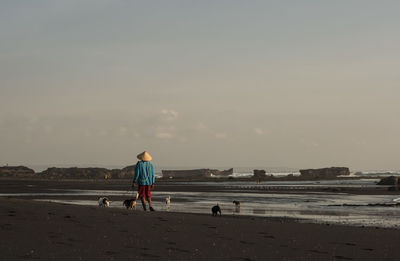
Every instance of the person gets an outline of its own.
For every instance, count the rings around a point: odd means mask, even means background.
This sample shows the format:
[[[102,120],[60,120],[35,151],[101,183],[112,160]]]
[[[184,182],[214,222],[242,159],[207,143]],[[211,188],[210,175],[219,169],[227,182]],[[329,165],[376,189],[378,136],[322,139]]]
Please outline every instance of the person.
[[[152,206],[151,195],[151,191],[154,187],[155,179],[154,171],[154,167],[152,163],[152,158],[150,154],[146,151],[145,151],[136,156],[139,160],[136,165],[135,172],[132,184],[132,188],[134,189],[136,183],[138,186],[138,193],[141,200],[144,211],[146,211],[146,199],[148,200],[150,212],[155,210]]]

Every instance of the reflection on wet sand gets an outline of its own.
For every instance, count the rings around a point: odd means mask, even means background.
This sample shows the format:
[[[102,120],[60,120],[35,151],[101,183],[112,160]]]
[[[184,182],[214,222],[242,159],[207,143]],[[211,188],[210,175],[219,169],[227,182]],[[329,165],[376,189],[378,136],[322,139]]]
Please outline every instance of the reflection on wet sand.
[[[236,213],[240,213],[240,205],[236,206],[235,207],[234,212]]]
[[[385,207],[380,205],[389,204],[399,195],[353,195],[342,193],[298,193],[278,194],[231,192],[173,192],[153,191],[153,204],[156,210],[163,211],[197,213],[208,214],[211,206],[218,204],[224,213],[234,215],[250,215],[272,217],[292,217],[298,219],[305,219],[309,221],[323,223],[329,222],[356,225],[365,225],[387,227],[393,227],[400,226],[400,208],[394,207]],[[98,197],[107,197],[110,201],[110,208],[122,208],[122,202],[128,196],[132,196],[132,191],[114,190],[97,190],[53,189],[39,193],[0,193],[0,197],[19,197],[37,200],[42,200],[65,204],[73,204],[93,206],[98,205]],[[166,197],[172,197],[170,204],[166,204]],[[233,201],[239,198],[241,204],[236,205]],[[346,207],[346,205],[361,205],[358,207]],[[135,211],[143,211],[139,209]]]
[[[253,209],[253,214],[265,214],[266,212],[266,210],[264,209]]]

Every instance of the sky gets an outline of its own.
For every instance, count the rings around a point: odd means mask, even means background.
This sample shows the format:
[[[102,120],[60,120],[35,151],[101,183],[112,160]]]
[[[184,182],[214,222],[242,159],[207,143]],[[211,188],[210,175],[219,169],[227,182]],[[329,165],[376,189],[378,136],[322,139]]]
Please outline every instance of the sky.
[[[0,4],[0,165],[53,165],[60,164],[127,165],[134,164],[138,153],[148,150],[157,166],[202,166],[317,168],[335,166],[346,166],[353,170],[377,170],[400,169],[400,72],[400,26],[400,1],[339,0],[331,1],[310,0],[244,1],[190,1],[70,0],[26,1],[2,0]]]

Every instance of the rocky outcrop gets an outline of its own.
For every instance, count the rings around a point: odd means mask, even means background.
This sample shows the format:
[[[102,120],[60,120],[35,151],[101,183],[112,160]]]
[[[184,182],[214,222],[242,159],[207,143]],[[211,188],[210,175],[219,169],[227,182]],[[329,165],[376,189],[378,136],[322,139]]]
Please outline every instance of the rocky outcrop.
[[[95,168],[80,168],[76,167],[66,168],[59,168],[53,167],[46,170],[37,174],[41,177],[53,179],[125,179],[129,178],[129,179],[133,178],[135,169],[135,165],[131,165],[133,166],[128,166],[122,169],[117,169]]]
[[[128,166],[120,170],[121,169],[113,169],[112,171],[111,178],[116,179],[128,179],[126,178],[132,179],[135,173],[135,166],[137,165],[130,165],[132,166]]]
[[[333,167],[329,168],[313,169],[308,169],[300,170],[301,175],[300,176],[301,178],[306,179],[329,179],[336,178],[339,176],[346,176],[350,175],[350,171],[349,168],[345,167]]]
[[[230,169],[221,171],[220,170],[212,169],[204,169],[184,170],[162,170],[163,179],[164,178],[195,178],[216,177],[226,177],[232,174],[233,174],[233,168]]]
[[[0,177],[27,177],[34,176],[35,172],[31,169],[27,167],[23,166],[3,166],[5,167],[0,167]]]
[[[385,177],[380,180],[377,184],[378,185],[387,185],[398,186],[398,181],[399,181],[397,176],[388,176],[390,177]]]
[[[80,179],[103,179],[109,177],[111,177],[111,170],[109,170],[105,168],[77,168],[79,167],[62,168],[52,167],[38,174],[42,177],[54,179],[75,179],[73,178]]]
[[[256,178],[261,178],[265,177],[266,173],[266,172],[267,171],[263,170],[254,169],[253,172],[254,175],[252,175]]]

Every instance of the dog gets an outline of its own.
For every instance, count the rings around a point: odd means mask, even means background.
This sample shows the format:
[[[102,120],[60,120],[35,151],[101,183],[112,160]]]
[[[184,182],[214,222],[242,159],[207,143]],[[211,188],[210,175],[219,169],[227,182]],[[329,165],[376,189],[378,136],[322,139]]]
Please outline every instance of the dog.
[[[127,199],[123,201],[123,205],[128,209],[132,209],[135,210],[136,208],[136,199]]]
[[[234,200],[233,203],[234,203],[236,207],[240,207],[240,203],[241,205],[240,201]]]
[[[108,198],[104,197],[100,197],[98,201],[99,206],[102,207],[109,207],[109,202]]]
[[[240,203],[241,205],[240,201],[234,200],[233,202],[235,205],[235,210],[233,210],[237,213],[240,213]]]
[[[123,201],[123,207],[124,205],[127,209],[131,209],[135,210],[136,208],[136,202],[138,198],[139,194],[137,192],[136,194],[136,198],[134,199],[127,199]]]
[[[212,216],[217,216],[219,212],[220,217],[221,215],[221,209],[218,204],[215,206],[213,206],[211,210],[212,210]]]
[[[167,207],[171,206],[170,205],[170,196],[166,197],[166,198],[165,202]]]

